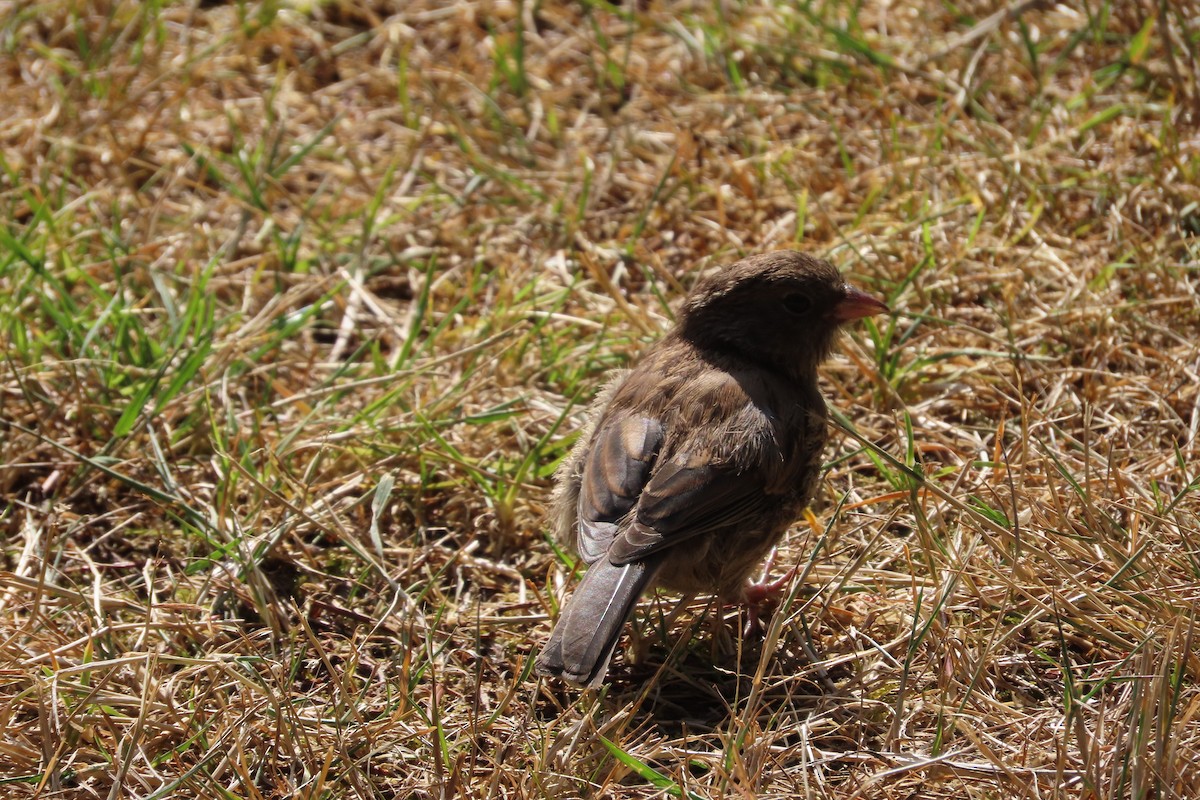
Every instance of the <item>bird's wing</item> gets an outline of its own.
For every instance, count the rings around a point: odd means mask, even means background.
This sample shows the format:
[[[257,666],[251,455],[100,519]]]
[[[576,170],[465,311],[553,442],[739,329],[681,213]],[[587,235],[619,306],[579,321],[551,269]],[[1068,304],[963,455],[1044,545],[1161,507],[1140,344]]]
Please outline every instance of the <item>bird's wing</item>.
[[[637,561],[664,549],[686,543],[689,539],[754,516],[763,507],[775,502],[766,488],[762,477],[757,470],[735,468],[727,462],[714,463],[703,453],[681,453],[659,465],[642,491],[634,515],[608,548],[608,557],[615,565]]]
[[[601,422],[583,465],[578,503],[578,550],[584,561],[591,564],[605,554],[620,531],[621,522],[637,504],[658,456],[665,430],[659,420],[643,415],[628,415]]]

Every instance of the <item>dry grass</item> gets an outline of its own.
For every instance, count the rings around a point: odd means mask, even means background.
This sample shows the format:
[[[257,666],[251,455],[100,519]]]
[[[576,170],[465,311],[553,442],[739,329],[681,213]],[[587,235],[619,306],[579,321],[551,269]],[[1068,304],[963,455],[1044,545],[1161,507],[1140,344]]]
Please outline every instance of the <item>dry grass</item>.
[[[1162,0],[1079,3],[832,3],[434,0],[162,4],[50,0],[0,3],[0,237],[0,527],[0,779],[5,797],[437,797],[1192,798],[1200,796],[1200,439],[1200,5]],[[532,679],[529,665],[571,580],[570,560],[543,537],[547,481],[604,370],[624,363],[669,322],[670,305],[706,266],[791,245],[827,255],[898,309],[892,320],[862,328],[826,372],[826,395],[845,416],[810,531],[798,525],[779,558],[805,567],[762,642],[716,634],[702,601],[668,624],[673,597],[642,604],[643,648],[619,655],[606,691],[585,694]]]

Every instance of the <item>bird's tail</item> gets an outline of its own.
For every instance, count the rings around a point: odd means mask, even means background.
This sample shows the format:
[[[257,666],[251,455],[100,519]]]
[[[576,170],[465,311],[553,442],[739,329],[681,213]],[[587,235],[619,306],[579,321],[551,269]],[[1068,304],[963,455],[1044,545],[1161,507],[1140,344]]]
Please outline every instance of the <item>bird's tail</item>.
[[[562,678],[573,683],[594,687],[602,682],[625,621],[630,615],[639,597],[651,582],[658,568],[658,559],[635,562],[618,566],[602,558],[589,567],[583,579],[565,605],[549,639],[536,660],[535,667],[538,674]]]

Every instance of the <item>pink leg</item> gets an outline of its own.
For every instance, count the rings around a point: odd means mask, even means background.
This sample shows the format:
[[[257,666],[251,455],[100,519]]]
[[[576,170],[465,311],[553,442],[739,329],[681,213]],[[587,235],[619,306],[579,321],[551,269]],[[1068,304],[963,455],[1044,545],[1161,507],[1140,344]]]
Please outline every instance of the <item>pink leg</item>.
[[[777,550],[773,548],[765,561],[761,581],[752,581],[744,589],[744,599],[747,606],[748,619],[744,632],[747,636],[760,627],[760,608],[768,602],[778,599],[796,575],[798,571],[798,565],[794,566],[779,578],[772,581],[765,580],[774,564]]]

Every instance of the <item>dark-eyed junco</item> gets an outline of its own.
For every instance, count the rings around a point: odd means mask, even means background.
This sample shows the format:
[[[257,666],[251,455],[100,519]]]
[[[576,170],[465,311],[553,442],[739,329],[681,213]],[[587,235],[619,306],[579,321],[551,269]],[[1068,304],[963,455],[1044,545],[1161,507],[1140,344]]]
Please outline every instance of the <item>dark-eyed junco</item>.
[[[624,623],[642,593],[652,586],[738,598],[748,577],[811,500],[817,485],[827,433],[826,408],[817,384],[817,367],[830,353],[842,323],[888,310],[882,302],[849,285],[829,263],[789,250],[749,257],[700,282],[683,304],[676,327],[647,351],[636,368],[616,377],[597,398],[591,424],[559,471],[552,515],[556,535],[573,545],[589,568],[565,606],[535,665],[538,673],[593,687],[602,681]]]

